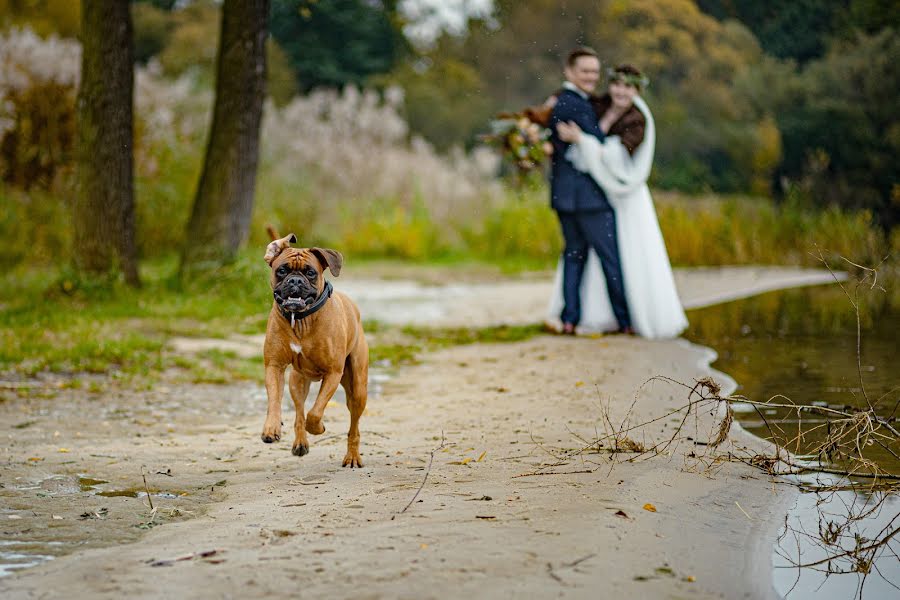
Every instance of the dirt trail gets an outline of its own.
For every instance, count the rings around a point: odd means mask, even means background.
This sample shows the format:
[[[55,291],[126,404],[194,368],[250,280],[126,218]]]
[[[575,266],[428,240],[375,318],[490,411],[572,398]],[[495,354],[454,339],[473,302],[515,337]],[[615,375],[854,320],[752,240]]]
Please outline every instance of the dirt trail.
[[[55,398],[0,403],[0,420],[9,437],[0,468],[0,552],[68,554],[0,579],[2,597],[137,597],[238,598],[283,592],[318,594],[331,598],[433,598],[464,596],[594,597],[625,593],[626,597],[766,597],[771,595],[769,553],[783,503],[792,495],[745,466],[723,463],[711,473],[688,457],[695,447],[678,447],[669,455],[642,462],[613,464],[605,452],[553,467],[560,475],[528,475],[554,461],[557,449],[580,447],[603,431],[603,405],[608,404],[612,422],[620,423],[637,397],[630,419],[636,424],[684,403],[686,389],[658,382],[641,387],[651,376],[666,375],[688,383],[708,373],[709,351],[680,341],[653,342],[632,338],[567,338],[543,336],[517,344],[459,346],[424,356],[422,364],[400,370],[373,392],[362,426],[363,470],[341,469],[348,415],[339,401],[326,409],[326,434],[312,440],[311,454],[301,458],[290,455],[291,433],[277,445],[260,443],[265,393],[256,385],[172,387],[100,397],[81,390],[64,390]],[[670,417],[641,432],[647,442],[667,436],[675,424]],[[143,471],[156,511],[151,514],[146,497],[96,495],[97,491],[136,493],[144,489]],[[729,443],[741,446],[755,442],[737,433]],[[694,436],[702,440],[710,423],[703,421]],[[415,501],[403,512],[427,474],[428,479]]]

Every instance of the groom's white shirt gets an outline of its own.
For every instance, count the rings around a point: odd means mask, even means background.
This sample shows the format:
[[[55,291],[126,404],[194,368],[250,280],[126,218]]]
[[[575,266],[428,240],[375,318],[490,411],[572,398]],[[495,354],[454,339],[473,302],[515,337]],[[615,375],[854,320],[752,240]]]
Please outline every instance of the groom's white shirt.
[[[586,100],[589,98],[589,95],[580,88],[573,83],[567,80],[565,80],[562,85],[563,88],[576,92],[581,97]]]

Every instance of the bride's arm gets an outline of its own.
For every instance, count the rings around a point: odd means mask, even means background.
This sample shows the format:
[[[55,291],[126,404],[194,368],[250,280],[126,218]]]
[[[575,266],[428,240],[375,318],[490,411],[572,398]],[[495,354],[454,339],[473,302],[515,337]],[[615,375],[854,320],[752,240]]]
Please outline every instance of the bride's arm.
[[[609,170],[609,166],[605,164],[609,157],[607,156],[608,150],[605,143],[600,141],[597,137],[586,134],[582,132],[577,141],[573,143],[573,147],[577,155],[574,159],[570,159],[578,170],[590,174],[594,180],[601,184],[608,178]],[[606,140],[612,141],[611,137]]]
[[[560,139],[572,145],[566,155],[576,169],[589,174],[598,182],[602,181],[602,160],[601,155],[604,150],[604,145],[597,137],[583,132],[577,124],[571,122],[567,123],[562,122],[557,125],[557,129]]]

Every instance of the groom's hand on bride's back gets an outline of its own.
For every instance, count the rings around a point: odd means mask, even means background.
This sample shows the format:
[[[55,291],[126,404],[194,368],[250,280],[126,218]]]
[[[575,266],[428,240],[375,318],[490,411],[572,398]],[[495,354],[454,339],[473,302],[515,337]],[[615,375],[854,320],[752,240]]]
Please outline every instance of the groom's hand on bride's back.
[[[557,132],[560,139],[567,143],[577,143],[582,135],[582,131],[576,123],[572,121],[562,122],[557,123]]]

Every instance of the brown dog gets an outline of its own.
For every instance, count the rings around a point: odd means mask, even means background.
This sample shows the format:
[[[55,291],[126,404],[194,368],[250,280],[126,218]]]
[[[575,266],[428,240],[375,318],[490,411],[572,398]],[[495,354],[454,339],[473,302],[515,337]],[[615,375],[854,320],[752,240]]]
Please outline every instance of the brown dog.
[[[351,416],[346,455],[342,466],[363,467],[359,452],[359,419],[365,409],[367,398],[368,349],[357,306],[344,294],[333,291],[322,275],[327,267],[337,277],[340,273],[343,259],[340,253],[330,249],[289,247],[297,240],[293,234],[279,239],[270,227],[269,232],[274,241],[268,245],[264,260],[272,267],[271,285],[275,297],[268,321],[264,350],[265,382],[268,398],[268,410],[262,434],[263,442],[270,443],[281,439],[281,409],[285,369],[290,366],[289,388],[296,410],[292,454],[302,456],[309,452],[307,433],[318,435],[326,431],[322,421],[324,409],[340,384],[344,387]],[[321,386],[313,406],[304,419],[304,404],[312,381],[321,381]]]

